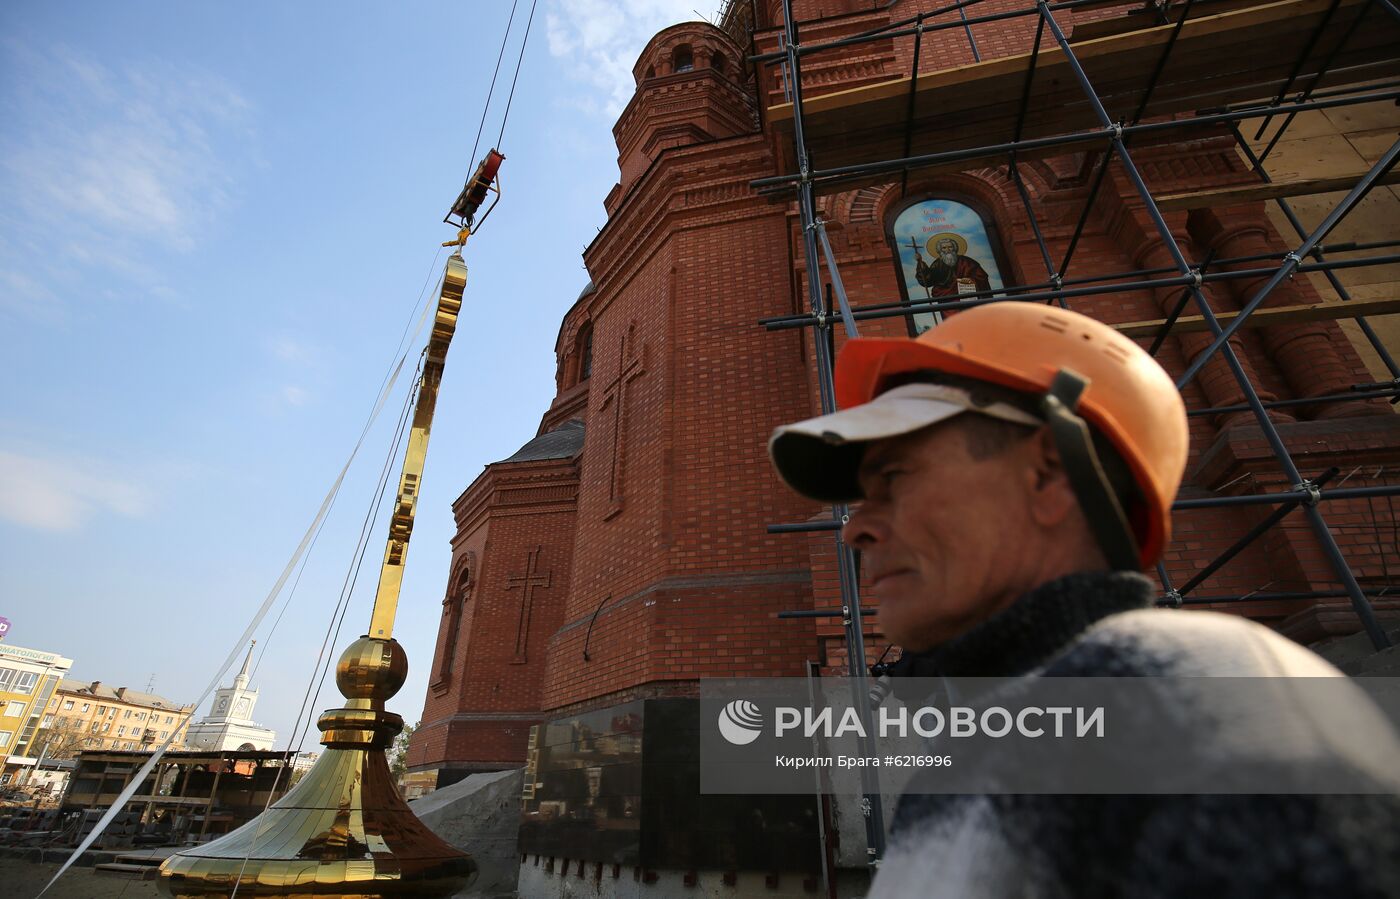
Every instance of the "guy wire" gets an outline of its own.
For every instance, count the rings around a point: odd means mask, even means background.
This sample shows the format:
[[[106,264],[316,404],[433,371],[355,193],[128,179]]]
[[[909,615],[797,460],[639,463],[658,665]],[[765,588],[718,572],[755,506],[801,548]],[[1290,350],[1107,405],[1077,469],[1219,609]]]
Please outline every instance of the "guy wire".
[[[375,501],[367,516],[366,525],[371,527],[381,508],[393,462],[399,457],[400,450],[404,445],[407,428],[421,384],[421,375],[426,352],[426,347],[420,358],[415,386],[406,399],[394,441],[382,472]],[[333,648],[348,609],[369,542],[367,537],[361,545],[350,576],[344,600],[340,605],[331,642]],[[328,660],[322,671],[310,704],[310,710],[313,714],[326,676],[331,668]],[[308,714],[302,730],[298,751],[310,729],[310,715]]]
[[[212,694],[235,661],[246,641],[252,638],[308,548],[317,529],[327,515],[330,507],[373,424],[377,419],[406,361],[406,353],[394,366],[389,377],[381,389],[369,416],[356,442],[296,548],[277,579],[230,651],[194,703],[197,708]],[[43,896],[94,843],[144,782],[172,744],[178,731],[172,731],[170,735],[139,768],[99,819],[96,825],[88,831],[35,898]],[[411,343],[421,331],[427,320],[427,306],[419,319]]]
[[[290,589],[268,633],[264,637],[263,648],[258,654],[249,677],[250,682],[256,677],[269,644],[298,589],[301,578],[325,524],[324,518],[314,536],[307,552],[303,557]],[[335,497],[328,512],[333,511]]]
[[[282,776],[289,768],[292,760],[299,757],[311,724],[308,706],[313,713],[330,666],[327,661],[323,671],[323,661],[327,659],[327,647],[333,648],[339,635],[372,533],[372,526],[381,507],[393,461],[397,458],[420,385],[425,350],[419,361],[412,387],[407,393],[390,447],[381,471],[374,498],[367,510],[354,556],[347,570],[340,595],[334,608],[296,719],[296,724],[287,745],[291,748],[294,739],[297,745],[284,759],[283,766],[276,775],[264,807],[264,814],[269,809]],[[256,843],[261,834],[261,826],[255,832],[236,877],[230,899],[236,896],[247,865],[256,849]]]
[[[400,355],[419,309],[422,305],[432,278],[432,274],[438,267],[438,261],[444,248],[438,247],[435,253],[420,291],[406,321],[397,346],[392,354],[379,388],[381,395],[388,380],[395,370],[396,360],[401,364]],[[306,553],[290,590],[268,634],[264,636],[263,649],[258,654],[251,676],[255,676],[283,617],[296,593],[302,575],[325,523],[323,518]],[[327,511],[327,517],[333,508],[336,497],[332,497],[331,507]]]

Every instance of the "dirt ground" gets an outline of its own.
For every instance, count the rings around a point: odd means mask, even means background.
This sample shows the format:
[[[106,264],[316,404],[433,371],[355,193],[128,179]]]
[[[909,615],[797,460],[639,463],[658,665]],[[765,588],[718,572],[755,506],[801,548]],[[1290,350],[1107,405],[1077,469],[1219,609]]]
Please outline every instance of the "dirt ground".
[[[115,876],[95,874],[93,869],[75,866],[68,870],[44,897],[55,899],[156,899],[158,893],[155,881],[134,880]],[[0,857],[0,899],[33,899],[58,870],[59,864],[41,864]]]

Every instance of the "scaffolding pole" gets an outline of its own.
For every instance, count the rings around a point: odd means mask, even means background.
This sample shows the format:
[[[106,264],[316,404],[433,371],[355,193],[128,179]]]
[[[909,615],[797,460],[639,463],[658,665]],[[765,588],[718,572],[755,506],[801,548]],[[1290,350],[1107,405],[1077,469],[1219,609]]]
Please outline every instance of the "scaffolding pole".
[[[830,326],[819,280],[821,261],[819,242],[830,252],[822,224],[816,216],[814,194],[810,180],[805,176],[811,170],[802,125],[802,92],[799,39],[790,0],[783,0],[786,72],[784,82],[789,84],[794,113],[794,141],[799,170],[804,174],[797,185],[797,198],[802,229],[810,310],[821,322],[812,342],[816,359],[819,394],[823,415],[836,411],[832,352],[825,331]],[[838,530],[835,540],[844,626],[853,696],[864,734],[874,733],[869,703],[861,701],[868,693],[865,683],[867,673],[861,608],[859,600],[859,577],[854,554]],[[862,795],[861,804],[866,834],[868,863],[875,866],[885,853],[884,817],[877,773],[864,766],[860,772]],[[855,326],[842,288],[838,295],[848,336],[855,336]],[[849,518],[849,507],[843,503],[831,506],[831,520],[844,525]],[[874,754],[867,735],[858,737],[862,754]],[[827,257],[834,283],[839,284],[834,257]]]
[[[1246,549],[1257,539],[1292,512],[1306,500],[1300,498],[1285,502],[1268,515],[1217,557],[1194,575],[1175,592],[1180,596],[1184,597]],[[1333,467],[1324,472],[1313,481],[1314,485],[1320,488],[1339,473],[1339,468]]]
[[[1370,344],[1394,379],[1400,382],[1400,368],[1365,317],[1357,319],[1357,323]],[[1263,165],[1263,158],[1255,154],[1235,124],[1231,127],[1238,147],[1244,154],[1257,174],[1267,183],[1273,182]],[[1307,237],[1307,232],[1301,221],[1285,198],[1280,197],[1275,200],[1299,238]],[[1327,270],[1326,278],[1342,302],[1352,302],[1352,297],[1336,275]],[[1312,256],[1320,262],[1324,260],[1324,252],[1335,252],[1330,248],[1314,248]]]
[[[1209,360],[1243,325],[1248,315],[1260,307],[1277,286],[1292,275],[1302,264],[1302,259],[1310,255],[1313,249],[1400,159],[1400,139],[1397,139],[1342,200],[1307,237],[1299,247],[1285,256],[1284,261],[1269,279],[1241,309],[1239,316],[1219,333],[1211,344],[1197,356],[1178,380],[1178,387],[1183,387],[1195,377]]]
[[[1188,262],[1127,148],[1131,137],[1226,125],[1262,181],[1272,183],[1262,164],[1298,113],[1400,99],[1400,81],[1317,90],[1338,54],[1356,32],[1375,0],[1369,0],[1294,100],[1286,99],[1341,3],[1335,0],[1309,36],[1281,88],[1271,100],[1223,106],[1168,120],[1141,122],[1193,5],[1186,1],[1129,123],[1114,123],[1053,13],[1101,2],[1096,0],[1036,1],[1032,7],[969,17],[966,11],[984,0],[965,0],[850,37],[811,46],[799,45],[790,0],[785,0],[782,50],[749,57],[759,65],[781,60],[790,101],[798,172],[756,179],[750,185],[760,193],[795,191],[803,229],[811,313],[763,319],[768,330],[813,327],[819,393],[824,414],[834,409],[833,362],[829,339],[832,318],[820,299],[818,237],[833,275],[837,265],[815,213],[815,188],[884,175],[899,175],[906,189],[910,170],[1005,155],[1009,177],[1025,210],[1048,277],[1044,283],[979,292],[955,301],[895,302],[851,307],[840,289],[841,313],[852,336],[856,321],[958,310],[1007,299],[1036,302],[1167,287],[1183,287],[1183,296],[1153,336],[1154,355],[1193,300],[1213,341],[1190,361],[1177,386],[1184,387],[1216,355],[1223,360],[1247,401],[1242,404],[1189,411],[1192,416],[1251,411],[1291,489],[1279,492],[1176,500],[1174,512],[1273,504],[1278,507],[1177,589],[1163,563],[1156,568],[1169,605],[1347,597],[1375,648],[1391,645],[1375,617],[1367,594],[1392,595],[1397,587],[1362,589],[1322,515],[1322,502],[1400,495],[1400,485],[1321,489],[1338,472],[1334,468],[1311,480],[1303,478],[1267,409],[1400,396],[1400,367],[1363,316],[1353,316],[1395,381],[1353,386],[1352,392],[1263,402],[1229,342],[1279,285],[1296,273],[1322,272],[1345,304],[1352,300],[1335,273],[1344,269],[1398,262],[1400,253],[1331,261],[1323,254],[1393,247],[1396,241],[1321,245],[1328,233],[1400,160],[1399,140],[1357,182],[1318,227],[1308,232],[1282,195],[1274,198],[1304,243],[1290,252]],[[971,26],[1029,16],[1037,17],[1037,30],[1011,142],[910,156],[919,57],[924,33],[961,27],[972,41]],[[915,39],[903,156],[817,170],[811,166],[802,114],[800,59],[806,56],[867,42],[910,36]],[[1341,589],[1212,596],[1187,596],[1265,533],[1300,508],[1337,577]],[[1065,277],[1110,165],[1116,161],[1127,176],[1174,265],[1072,279]],[[1103,152],[1061,265],[1055,266],[1018,166],[1018,154],[1055,149]],[[1098,128],[1027,139],[1021,135],[1044,34],[1048,29],[1099,124]],[[853,676],[864,673],[864,640],[859,620],[878,611],[859,607],[855,556],[837,535],[842,608],[779,612],[780,619],[842,617]],[[1266,278],[1266,282],[1224,326],[1201,290],[1206,282]],[[770,534],[841,530],[848,509],[836,505],[829,520],[768,525]],[[1262,155],[1254,153],[1240,132],[1240,122],[1262,118],[1259,137],[1277,116],[1286,117]],[[1225,270],[1226,266],[1276,260],[1275,267]],[[928,25],[926,19],[956,11],[958,20]],[[1400,8],[1389,0],[1379,2],[1399,22]],[[1166,25],[1165,11],[1158,7],[1158,19]]]
[[[851,314],[856,321],[900,316],[919,312],[940,312],[955,311],[1009,299],[1031,302],[1055,299],[1060,294],[1066,297],[1081,297],[1178,286],[1190,288],[1196,284],[1240,280],[1267,276],[1274,272],[1273,268],[1241,269],[1205,274],[1198,271],[1188,275],[1114,283],[1093,287],[1042,290],[1020,293],[1008,288],[964,294],[968,299],[952,301],[895,302],[869,306],[852,307]],[[1400,262],[1400,253],[1364,258],[1317,263],[1305,263],[1296,267],[1298,273],[1330,271]],[[762,319],[758,322],[770,330],[778,330],[811,326],[818,323],[812,315],[788,315]],[[1122,277],[1122,273],[1110,277]]]
[[[1388,89],[1360,94],[1291,102],[1282,107],[1257,106],[1203,113],[1188,117],[1128,125],[1110,125],[1101,128],[962,149],[808,171],[804,180],[823,185],[912,169],[1004,155],[1019,151],[1063,148],[1070,150],[1086,144],[1108,148],[1115,136],[1125,137],[1148,134],[1157,134],[1233,123],[1288,111],[1323,110],[1400,99],[1400,90]],[[765,177],[751,181],[751,186],[763,193],[768,189],[789,190],[805,176],[788,174]]]
[[[1074,278],[1015,286],[1007,286],[994,290],[976,292],[962,295],[974,299],[1002,296],[1011,299],[1026,299],[1020,294],[1051,289],[1059,290],[1068,285],[1084,285],[1130,278],[1142,278],[1176,271],[1176,267],[1158,267]],[[1192,266],[1202,271],[1212,264],[1221,266],[1282,259],[1285,253],[1276,252],[1218,259],[1211,255]],[[1352,242],[1328,245],[1313,252],[1315,258],[1323,253],[1352,252],[1400,246],[1400,239],[1362,243]],[[1316,265],[1306,264],[1299,272],[1319,271],[1390,263],[1398,257],[1388,256]],[[1247,278],[1267,274],[1272,269],[1258,269],[1205,276],[1207,281]],[[907,310],[909,305],[902,300],[886,303],[853,307],[853,311],[861,313],[882,310]],[[785,315],[760,319],[759,323],[766,326],[775,323],[806,324],[810,316]],[[1169,286],[1178,280],[1143,282],[1153,286]],[[1116,283],[1100,292],[1115,292],[1125,288],[1124,284]],[[1053,276],[1053,263],[1049,263],[1047,247],[1042,247],[1042,253]],[[1028,194],[1022,202],[1030,203]],[[1042,299],[1043,294],[1032,299]]]
[[[1198,371],[1206,358],[1216,351],[1224,358],[1251,409],[1278,462],[1291,482],[1309,498],[1304,501],[1305,515],[1334,572],[1344,586],[1360,622],[1378,651],[1390,646],[1390,640],[1376,618],[1370,601],[1364,594],[1313,498],[1321,493],[1316,486],[1301,475],[1228,339],[1295,266],[1291,258],[1240,312],[1238,318],[1222,329],[1200,287],[1193,284],[1190,292],[1209,328],[1216,336],[1211,346],[1196,358],[1200,364],[1192,366]],[[1057,24],[1045,0],[1037,0],[1040,11],[1103,128],[1112,131],[1121,166],[1131,180],[1166,249],[1183,275],[1197,277],[1181,252],[1149,189],[1124,145],[1121,127],[1115,128],[1064,33]],[[1388,170],[1400,148],[1399,140],[1302,246],[1299,254],[1305,254],[1324,237],[1334,223],[1363,195],[1378,174]],[[1184,375],[1177,383],[1181,387],[1191,379]]]

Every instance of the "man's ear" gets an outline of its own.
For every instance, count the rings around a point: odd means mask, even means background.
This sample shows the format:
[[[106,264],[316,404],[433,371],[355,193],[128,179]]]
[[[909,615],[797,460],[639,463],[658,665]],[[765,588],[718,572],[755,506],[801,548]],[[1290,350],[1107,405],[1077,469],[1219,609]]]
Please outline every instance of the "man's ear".
[[[1049,428],[1042,426],[1024,445],[1027,483],[1029,487],[1028,505],[1033,520],[1044,527],[1056,527],[1064,523],[1076,510],[1078,501]]]

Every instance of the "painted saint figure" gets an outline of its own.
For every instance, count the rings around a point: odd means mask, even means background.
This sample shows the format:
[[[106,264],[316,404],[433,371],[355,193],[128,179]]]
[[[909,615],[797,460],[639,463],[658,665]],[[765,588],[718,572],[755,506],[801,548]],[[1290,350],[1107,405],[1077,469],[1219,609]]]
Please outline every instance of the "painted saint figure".
[[[913,245],[916,261],[915,277],[918,283],[925,288],[930,298],[948,296],[991,290],[990,280],[986,271],[977,261],[966,255],[967,243],[965,238],[955,232],[942,232],[929,237],[925,247],[934,257],[932,263],[926,263],[916,244]]]

